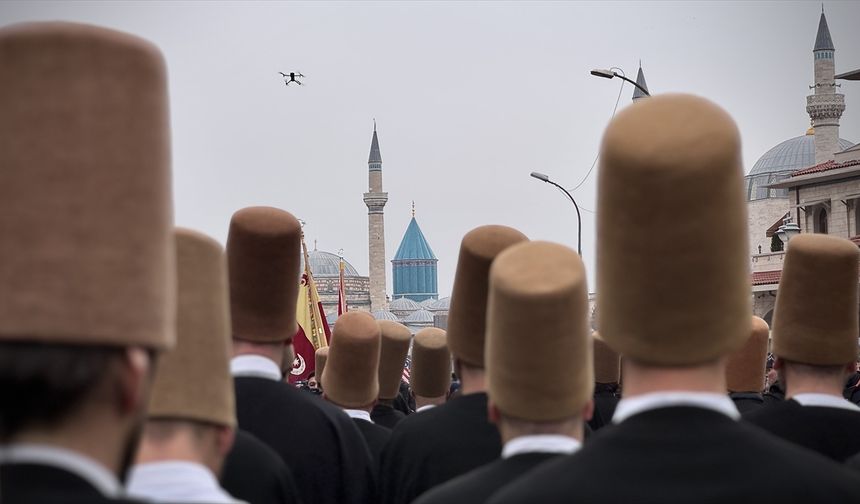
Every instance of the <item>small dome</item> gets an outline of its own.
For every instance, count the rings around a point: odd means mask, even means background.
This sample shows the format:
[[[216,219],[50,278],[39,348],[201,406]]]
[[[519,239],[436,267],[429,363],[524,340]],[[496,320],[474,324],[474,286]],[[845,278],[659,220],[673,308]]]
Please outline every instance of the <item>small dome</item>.
[[[393,313],[389,311],[385,310],[380,310],[372,312],[372,316],[373,316],[375,320],[387,320],[397,322],[399,322],[399,318]]]
[[[391,311],[413,311],[418,310],[422,308],[420,304],[408,298],[403,297],[394,300],[390,303],[388,309]]]
[[[403,322],[409,324],[432,324],[434,320],[434,316],[429,310],[419,309],[407,317],[403,319]]]
[[[450,297],[447,297],[436,300],[429,308],[430,310],[435,312],[438,311],[449,311],[450,307]]]
[[[767,185],[776,183],[787,178],[795,171],[815,165],[815,149],[814,134],[807,134],[784,141],[769,150],[759,158],[746,177],[747,200],[751,201],[775,197],[787,197],[787,189],[767,189]],[[852,147],[852,143],[843,139],[839,139],[839,151]]]
[[[428,298],[420,302],[419,304],[423,307],[427,309],[431,309],[430,308],[437,300],[432,298]]]
[[[313,250],[308,253],[309,263],[310,261],[311,271],[314,277],[339,277],[339,271],[340,257],[335,254],[318,250]],[[353,266],[344,259],[344,277],[357,277],[361,276]]]

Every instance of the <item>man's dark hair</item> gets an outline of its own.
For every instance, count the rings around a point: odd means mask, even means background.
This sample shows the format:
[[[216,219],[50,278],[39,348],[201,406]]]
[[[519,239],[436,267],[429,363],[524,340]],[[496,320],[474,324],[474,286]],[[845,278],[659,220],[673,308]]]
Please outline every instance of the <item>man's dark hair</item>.
[[[125,349],[118,347],[43,343],[37,342],[0,342],[0,442],[7,442],[22,430],[33,424],[49,426],[55,425],[64,418],[91,393],[105,376],[108,371],[111,360],[121,358]]]

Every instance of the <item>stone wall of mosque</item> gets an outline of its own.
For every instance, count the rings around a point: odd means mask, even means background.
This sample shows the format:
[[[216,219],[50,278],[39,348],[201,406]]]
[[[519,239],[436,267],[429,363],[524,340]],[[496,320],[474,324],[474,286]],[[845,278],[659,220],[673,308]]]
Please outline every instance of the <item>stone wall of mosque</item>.
[[[798,213],[800,217],[799,223],[802,232],[821,232],[822,213],[826,213],[827,233],[838,237],[849,238],[860,234],[860,211],[857,198],[860,193],[860,174],[854,178],[800,187],[799,192],[799,203],[804,209],[792,210],[792,215],[796,220]],[[789,192],[789,201],[795,202],[798,195],[798,188],[792,188]]]
[[[767,230],[789,210],[788,198],[768,198],[747,202],[749,227],[748,225],[750,253],[752,255],[771,252],[771,238],[766,236]]]
[[[344,277],[344,286],[347,300],[347,304],[350,310],[370,311],[371,304],[370,291],[370,281],[369,277]],[[338,300],[339,277],[314,277],[325,313],[336,312]]]

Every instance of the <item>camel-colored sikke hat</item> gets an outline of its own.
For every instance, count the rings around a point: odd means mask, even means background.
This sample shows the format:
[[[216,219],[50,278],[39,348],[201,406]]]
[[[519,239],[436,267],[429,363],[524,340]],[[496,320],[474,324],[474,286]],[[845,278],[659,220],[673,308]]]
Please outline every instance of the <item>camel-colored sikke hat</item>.
[[[378,371],[380,348],[380,327],[370,314],[356,311],[346,313],[339,317],[332,335],[327,359],[321,379],[326,398],[337,405],[347,408],[365,407],[376,401],[379,392]]]
[[[411,337],[411,332],[407,327],[394,321],[378,320],[381,331],[381,343],[379,369],[378,373],[379,381],[379,399],[395,399],[398,395],[406,358],[409,348]]]
[[[229,365],[231,350],[228,290],[225,257],[221,246],[213,239],[190,230],[179,229],[175,232],[178,286],[177,307],[177,345],[159,361],[152,391],[148,413],[150,418],[175,418],[231,426],[236,425],[233,384]]]
[[[512,245],[529,239],[523,234],[513,228],[497,225],[489,225],[476,228],[466,234],[461,244],[452,293],[447,332],[448,345],[454,357],[475,367],[484,368],[484,349],[489,270],[492,262],[500,252]]]
[[[315,365],[314,372],[318,382],[319,383],[328,358],[329,347],[325,346],[320,348],[315,351],[314,360]]]
[[[728,356],[726,367],[726,380],[728,392],[761,392],[764,388],[764,384],[766,370],[769,333],[769,327],[766,321],[754,316],[752,320],[751,334],[745,344],[739,349],[735,351]]]
[[[747,221],[739,134],[735,123],[726,112],[708,100],[690,95],[670,94],[639,101],[618,114],[608,127],[602,141],[598,184],[597,261],[599,324],[601,337],[625,357],[645,364],[661,366],[694,365],[712,361],[740,347],[749,335],[751,315]],[[713,239],[714,229],[719,229],[719,239]],[[678,287],[683,285],[683,296],[678,296]]]
[[[780,358],[811,365],[840,365],[855,361],[857,355],[858,319],[858,263],[860,256],[857,245],[846,239],[820,234],[802,234],[791,238],[786,253],[773,316],[773,352]]]
[[[490,269],[486,351],[488,393],[491,401],[506,415],[532,421],[551,421],[577,415],[592,397],[594,386],[591,337],[585,269],[578,254],[567,247],[553,243],[536,241],[517,244],[499,254]]]
[[[172,345],[174,338],[175,283],[167,83],[164,60],[155,46],[132,35],[82,24],[52,22],[19,24],[0,29],[0,233],[0,340],[24,340],[66,344],[140,346],[163,350]]]
[[[618,383],[620,378],[620,354],[612,349],[600,336],[598,332],[592,332],[593,348],[593,355],[595,383]]]
[[[270,207],[248,207],[235,212],[231,220],[227,244],[227,250],[233,335],[237,339],[263,343],[272,343],[292,340],[297,331],[296,310],[300,278],[301,226],[297,219],[288,212]]]
[[[448,347],[446,331],[436,328],[424,328],[416,334],[413,341],[412,358],[412,367],[410,377],[411,386],[415,394],[419,396],[431,398],[444,396],[449,392],[451,380],[451,354]]]

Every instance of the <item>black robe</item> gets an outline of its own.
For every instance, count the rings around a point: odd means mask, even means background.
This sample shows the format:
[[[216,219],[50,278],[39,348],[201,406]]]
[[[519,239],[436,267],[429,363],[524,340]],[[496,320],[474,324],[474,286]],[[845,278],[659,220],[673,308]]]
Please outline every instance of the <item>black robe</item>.
[[[297,504],[302,502],[291,472],[276,452],[247,432],[237,429],[234,444],[225,461],[220,481],[222,488],[237,499],[256,504]]]
[[[835,462],[767,434],[756,428],[711,410],[688,406],[674,406],[644,411],[599,431],[577,453],[548,462],[498,491],[488,502],[494,504],[551,503],[690,503],[705,504],[783,502],[859,502],[860,477]],[[778,483],[766,484],[760,476],[768,474],[778,475]]]
[[[742,415],[755,411],[765,405],[764,399],[760,393],[750,392],[730,392],[728,395],[735,405],[738,410]]]
[[[744,416],[745,420],[781,438],[812,450],[835,460],[842,462],[860,451],[860,411],[851,411],[839,408],[816,406],[804,406],[794,400],[787,400],[777,404],[773,404]]]
[[[499,459],[460,476],[427,491],[414,501],[415,504],[482,504],[501,487],[507,484],[543,463],[559,456],[558,454],[533,452],[518,454],[506,459]]]
[[[53,466],[25,463],[16,463],[12,464],[0,464],[0,503],[5,504],[89,504],[112,503],[137,503],[142,502],[126,498],[111,499],[101,494],[99,490],[84,479],[75,474]]]
[[[589,427],[594,431],[598,430],[602,427],[610,423],[619,399],[618,394],[618,383],[596,383],[594,393],[594,412],[592,418],[588,422]]]
[[[378,467],[381,457],[382,452],[391,435],[391,430],[385,427],[380,426],[362,419],[352,418],[365,440],[372,456],[374,463],[374,467]]]
[[[851,375],[847,381],[843,391],[843,397],[851,402],[860,406],[860,372],[856,372]]]
[[[387,428],[392,429],[402,420],[407,417],[406,415],[392,406],[387,404],[377,403],[371,412],[371,417],[374,423]]]
[[[779,384],[772,384],[763,394],[763,398],[765,405],[769,404],[781,402],[785,400],[785,393],[782,389]]]
[[[498,458],[501,452],[501,440],[496,427],[487,420],[487,394],[475,393],[452,399],[443,405],[410,415],[395,428],[382,456],[380,475],[380,502],[384,504],[407,504],[427,490]]]
[[[283,382],[257,377],[242,376],[235,379],[237,419],[240,427],[252,434],[277,452],[291,470],[302,499],[307,504],[361,504],[373,502],[375,487],[373,465],[369,450],[356,426],[343,411],[332,405]]]

